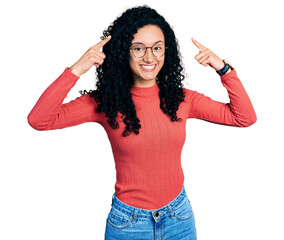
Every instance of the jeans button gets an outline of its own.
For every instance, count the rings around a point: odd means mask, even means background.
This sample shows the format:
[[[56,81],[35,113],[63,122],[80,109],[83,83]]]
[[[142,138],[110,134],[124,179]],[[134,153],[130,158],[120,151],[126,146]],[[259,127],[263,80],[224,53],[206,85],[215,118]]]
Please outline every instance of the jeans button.
[[[155,217],[158,217],[159,215],[159,213],[157,211],[155,214]]]

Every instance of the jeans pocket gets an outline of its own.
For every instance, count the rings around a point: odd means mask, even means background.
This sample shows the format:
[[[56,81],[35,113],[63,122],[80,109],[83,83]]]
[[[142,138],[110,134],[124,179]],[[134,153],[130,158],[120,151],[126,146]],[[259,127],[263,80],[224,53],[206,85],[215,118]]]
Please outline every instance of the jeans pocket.
[[[130,220],[130,216],[116,209],[117,208],[112,207],[108,215],[107,222],[108,223],[112,225],[114,227],[118,229],[124,229],[129,226],[131,222]]]
[[[187,220],[192,216],[193,212],[192,207],[188,198],[186,196],[183,201],[176,207],[173,208],[175,214],[174,214],[177,220],[182,221]]]

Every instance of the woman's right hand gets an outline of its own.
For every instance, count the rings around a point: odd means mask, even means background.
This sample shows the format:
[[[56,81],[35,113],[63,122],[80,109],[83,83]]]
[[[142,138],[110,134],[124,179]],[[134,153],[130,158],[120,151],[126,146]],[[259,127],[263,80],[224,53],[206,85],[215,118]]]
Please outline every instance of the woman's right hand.
[[[104,53],[99,50],[111,39],[111,36],[109,36],[103,40],[95,45],[89,48],[79,60],[68,69],[74,74],[79,77],[90,69],[93,65],[98,66],[100,66],[104,61],[104,60],[106,57]]]

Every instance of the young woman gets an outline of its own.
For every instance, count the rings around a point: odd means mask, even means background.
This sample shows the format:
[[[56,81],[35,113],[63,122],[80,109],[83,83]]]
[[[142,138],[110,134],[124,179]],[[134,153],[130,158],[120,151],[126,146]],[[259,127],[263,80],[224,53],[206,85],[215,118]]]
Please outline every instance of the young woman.
[[[235,69],[197,41],[192,39],[199,51],[195,58],[200,64],[214,68],[220,76],[222,84],[228,91],[230,103],[217,102],[200,93],[184,88],[182,82],[184,80],[183,69],[176,37],[171,27],[162,16],[148,6],[141,6],[127,10],[110,25],[103,33],[102,41],[88,49],[85,53],[75,64],[68,68],[45,90],[28,116],[29,125],[38,130],[47,130],[64,128],[88,122],[99,122],[106,131],[112,147],[117,173],[117,178],[110,211],[106,220],[105,239],[197,239],[193,209],[184,188],[184,176],[181,164],[181,153],[185,139],[186,119],[196,118],[220,124],[246,128],[256,122],[256,115],[249,98],[236,73]],[[98,78],[97,89],[83,94],[71,102],[63,104],[64,99],[81,75],[88,71],[93,65],[97,66],[96,72]]]

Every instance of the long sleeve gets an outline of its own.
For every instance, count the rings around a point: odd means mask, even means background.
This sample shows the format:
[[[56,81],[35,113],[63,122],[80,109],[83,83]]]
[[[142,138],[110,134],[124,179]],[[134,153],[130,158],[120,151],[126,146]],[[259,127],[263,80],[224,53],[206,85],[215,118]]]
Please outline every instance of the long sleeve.
[[[64,128],[77,125],[86,122],[95,122],[99,121],[100,115],[99,113],[96,113],[97,103],[87,95],[83,95],[73,100],[68,103],[63,104],[63,102],[71,88],[75,85],[79,77],[72,73],[67,66],[61,75],[44,91],[31,111],[28,116],[28,122],[34,129],[39,130],[48,130]]]
[[[186,88],[189,105],[188,112],[188,118],[195,118],[200,119],[219,124],[228,125],[238,127],[247,127],[251,125],[256,122],[257,118],[254,109],[250,100],[243,86],[236,73],[235,67],[232,71],[221,76],[221,81],[223,86],[227,89],[230,101],[230,103],[224,103],[213,100],[201,93],[187,89]]]

